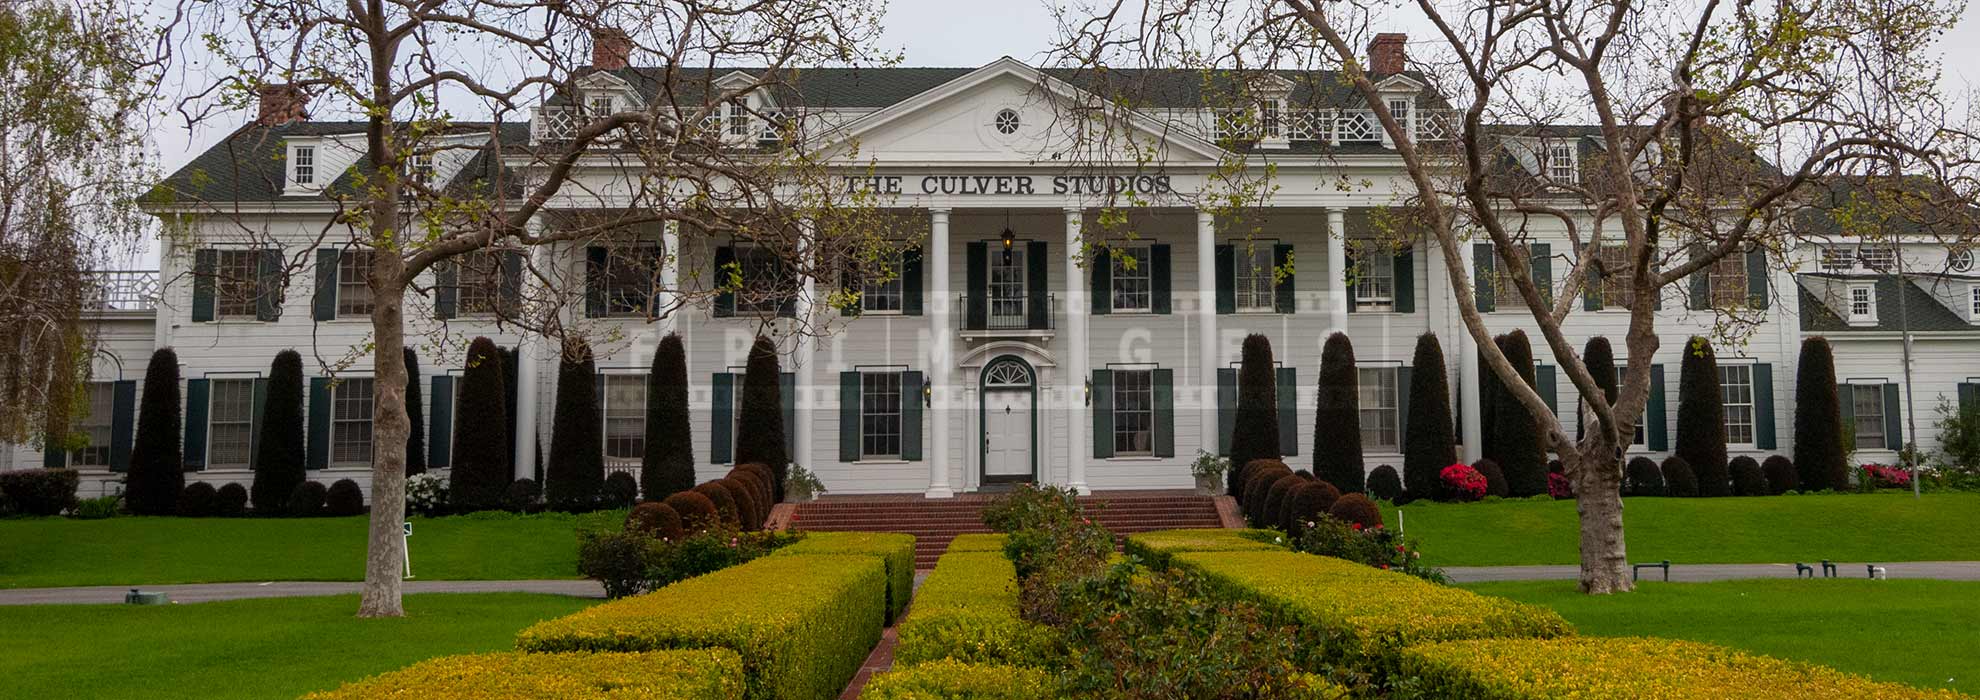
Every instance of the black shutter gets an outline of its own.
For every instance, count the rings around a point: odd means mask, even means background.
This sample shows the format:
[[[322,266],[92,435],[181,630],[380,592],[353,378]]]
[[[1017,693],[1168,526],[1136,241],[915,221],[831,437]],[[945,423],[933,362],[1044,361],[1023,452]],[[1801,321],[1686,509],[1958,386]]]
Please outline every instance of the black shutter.
[[[1886,441],[1886,449],[1901,450],[1904,444],[1904,437],[1902,433],[1902,422],[1901,404],[1899,398],[1899,385],[1895,383],[1887,383],[1882,386],[1882,401],[1883,405]]]
[[[841,270],[840,287],[843,295],[847,302],[840,306],[840,315],[847,317],[858,317],[863,311],[864,298],[860,296],[863,291],[863,285],[856,279],[852,269]]]
[[[606,283],[609,261],[609,252],[607,248],[599,246],[590,246],[585,249],[586,256],[585,271],[585,316],[591,318],[599,318],[607,316]]]
[[[1474,243],[1473,271],[1474,303],[1479,312],[1495,312],[1496,294],[1495,290],[1496,280],[1496,262],[1493,243]]]
[[[1275,295],[1274,305],[1276,313],[1291,314],[1296,313],[1295,286],[1295,275],[1287,272],[1276,284],[1274,289]],[[1275,244],[1273,248],[1274,256],[1275,276],[1278,270],[1290,269],[1293,262],[1293,246],[1289,244]]]
[[[1692,310],[1709,310],[1711,306],[1708,266],[1700,268],[1691,274],[1688,279],[1690,294],[1687,307]],[[1696,259],[1698,252],[1694,250],[1692,259]]]
[[[917,247],[905,250],[902,254],[901,278],[903,298],[902,311],[905,316],[921,316],[924,312],[924,290],[922,250]],[[938,261],[938,264],[946,264],[946,261]]]
[[[862,412],[863,375],[858,371],[842,371],[840,375],[839,453],[839,461],[848,463],[859,462],[864,453],[861,441],[863,433]]]
[[[710,462],[716,464],[730,463],[733,447],[734,373],[714,373],[712,380],[712,393],[710,417]]]
[[[1291,367],[1281,367],[1276,369],[1276,397],[1281,453],[1285,456],[1297,456],[1299,447],[1297,413],[1298,395],[1297,370]]]
[[[720,289],[728,287],[732,280],[730,268],[736,263],[735,249],[731,246],[718,246],[714,252],[714,271],[711,279],[713,287]],[[733,317],[736,312],[736,297],[734,291],[722,291],[716,296],[713,313],[714,317]],[[727,461],[725,460],[716,460],[718,464]]]
[[[796,397],[795,372],[784,372],[779,374],[779,386],[782,405],[781,410],[784,424],[786,457],[794,460],[797,454],[795,448],[797,420],[795,411]]]
[[[217,262],[217,251],[212,249],[197,249],[194,256],[193,298],[191,312],[191,322],[209,322],[216,319],[215,303]]]
[[[206,465],[206,439],[208,427],[210,387],[210,380],[203,378],[186,380],[186,405],[182,451],[185,471],[202,471]]]
[[[1980,410],[1980,384],[1970,383],[1958,383],[1956,391],[1959,411],[1963,413],[1971,411]]]
[[[901,400],[900,412],[901,428],[901,459],[908,461],[919,461],[923,459],[922,429],[923,403],[922,385],[924,381],[923,372],[909,371],[903,374],[900,396]]]
[[[502,312],[510,314],[517,313],[521,306],[521,294],[524,259],[521,251],[507,250],[500,253],[501,274],[500,279],[500,295]]]
[[[1093,255],[1089,257],[1088,268],[1089,273],[1091,313],[1095,315],[1106,315],[1112,312],[1112,276],[1113,256],[1110,249],[1095,245]]]
[[[1214,246],[1215,266],[1215,313],[1220,314],[1235,314],[1235,291],[1234,286],[1235,246],[1226,244]]]
[[[775,278],[779,287],[785,291],[781,292],[776,314],[779,318],[795,318],[798,292],[798,285],[785,260],[778,258],[773,262],[776,272]]]
[[[1166,315],[1172,313],[1172,274],[1171,247],[1167,244],[1154,244],[1150,246],[1151,309],[1153,313]]]
[[[42,468],[47,469],[61,469],[67,466],[69,453],[65,450],[60,449],[59,444],[51,440],[44,443],[43,450]]]
[[[1175,457],[1173,369],[1155,369],[1153,373],[1153,382],[1152,391],[1154,419],[1152,429],[1152,438],[1154,457]]]
[[[1748,306],[1755,309],[1766,309],[1769,305],[1766,249],[1757,245],[1745,254],[1746,279],[1748,298]]]
[[[988,290],[988,260],[987,243],[980,241],[966,243],[966,268],[965,272],[967,295],[965,299],[965,330],[984,330],[987,326]],[[936,290],[943,293],[948,290]]]
[[[1341,287],[1347,297],[1344,305],[1346,313],[1354,313],[1357,299],[1355,286],[1356,274],[1356,258],[1354,254],[1352,245],[1343,245],[1342,250],[1343,254]]]
[[[1529,247],[1530,257],[1529,274],[1543,302],[1551,304],[1553,287],[1551,245],[1544,243],[1531,243]]]
[[[1414,262],[1413,249],[1405,249],[1395,254],[1392,260],[1393,302],[1393,311],[1401,313],[1414,313]]]
[[[1230,449],[1229,445],[1234,427],[1236,408],[1236,370],[1232,368],[1220,368],[1216,370],[1217,378],[1217,413],[1218,427],[1217,450],[1218,454],[1227,456]]]
[[[454,376],[438,375],[431,378],[430,407],[427,414],[430,422],[428,433],[428,468],[445,468],[451,466],[451,436],[454,382]]]
[[[1536,391],[1555,415],[1559,415],[1557,395],[1557,378],[1556,365],[1541,365],[1536,367]]]
[[[1756,449],[1769,450],[1777,448],[1771,363],[1758,363],[1753,366],[1752,372]]]
[[[256,286],[256,320],[261,321],[278,321],[280,316],[282,297],[281,293],[283,269],[282,251],[277,248],[261,248],[258,254],[258,260]]]
[[[329,465],[330,447],[331,415],[332,405],[329,386],[331,379],[327,377],[311,377],[308,398],[308,435],[306,469],[324,469]]]
[[[134,435],[136,398],[136,380],[118,380],[113,383],[113,412],[111,426],[112,430],[110,450],[110,467],[113,472],[123,472],[128,471]]]
[[[1397,408],[1398,442],[1400,446],[1406,447],[1407,443],[1408,421],[1410,414],[1410,401],[1412,382],[1412,368],[1408,366],[1403,366],[1398,368],[1396,375],[1397,388],[1396,395],[1398,399]]]
[[[1647,448],[1653,451],[1664,451],[1668,449],[1668,424],[1666,418],[1666,397],[1663,365],[1654,364],[1649,367],[1651,379],[1644,417]]]
[[[317,249],[316,264],[315,287],[312,303],[313,319],[317,321],[335,320],[337,313],[337,290],[340,250],[333,248]]]
[[[1602,296],[1602,286],[1604,272],[1602,268],[1603,264],[1598,252],[1597,258],[1585,266],[1582,298],[1584,311],[1598,311],[1603,309],[1605,301]],[[1588,246],[1583,245],[1583,253]]]
[[[452,319],[457,316],[458,284],[460,262],[458,257],[452,259],[442,260],[434,265],[435,283],[435,315],[441,319]]]
[[[1092,372],[1092,389],[1090,399],[1091,404],[1093,457],[1098,458],[1109,458],[1114,456],[1113,415],[1113,399],[1111,370],[1099,369]]]
[[[1028,322],[1028,329],[1041,330],[1047,328],[1051,310],[1047,301],[1047,292],[1049,288],[1047,246],[1044,241],[1030,241],[1027,248]],[[1067,274],[1075,274],[1069,270]]]
[[[261,419],[265,406],[269,378],[258,377],[252,380],[248,462],[250,470],[258,466],[259,440],[261,433]]]

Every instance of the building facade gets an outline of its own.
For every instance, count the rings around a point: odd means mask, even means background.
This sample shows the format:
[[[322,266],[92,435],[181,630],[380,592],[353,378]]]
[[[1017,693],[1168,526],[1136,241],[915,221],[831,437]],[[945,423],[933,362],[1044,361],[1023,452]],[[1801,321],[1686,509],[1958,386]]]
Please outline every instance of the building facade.
[[[843,187],[875,195],[904,228],[923,231],[891,281],[863,288],[856,314],[823,303],[826,280],[772,303],[707,295],[655,320],[675,289],[703,289],[732,265],[755,275],[749,243],[660,225],[626,233],[652,249],[658,278],[612,275],[619,254],[580,242],[502,252],[434,270],[408,305],[408,343],[420,351],[429,465],[445,469],[452,455],[453,401],[467,340],[482,335],[516,351],[516,455],[546,454],[557,373],[555,349],[487,313],[540,283],[516,273],[523,256],[586,290],[563,320],[595,337],[608,467],[636,469],[643,449],[646,374],[660,336],[677,331],[687,343],[696,462],[706,478],[731,460],[742,369],[752,340],[766,332],[783,343],[787,424],[794,462],[811,469],[832,493],[918,493],[936,497],[1033,480],[1092,490],[1188,488],[1197,451],[1221,452],[1229,436],[1239,344],[1250,333],[1269,337],[1278,358],[1283,446],[1293,468],[1310,468],[1321,344],[1336,330],[1354,341],[1365,464],[1401,466],[1413,346],[1424,332],[1440,336],[1465,459],[1477,459],[1481,435],[1476,349],[1459,321],[1444,253],[1420,237],[1393,234],[1381,214],[1414,190],[1365,105],[1298,100],[1312,92],[1288,81],[1285,102],[1260,108],[1246,166],[1273,170],[1270,197],[1236,217],[1189,204],[1229,166],[1225,113],[1186,99],[1145,109],[1124,124],[1157,147],[1155,156],[1073,166],[1052,161],[1054,112],[1039,95],[1078,90],[1054,74],[1007,58],[979,68],[826,69],[807,73],[795,94],[830,97],[791,103],[789,94],[752,96],[751,112],[798,111],[824,134],[859,145],[842,163]],[[156,287],[99,314],[104,341],[90,389],[90,449],[50,456],[20,445],[3,454],[12,467],[77,466],[97,489],[112,489],[127,452],[143,365],[153,348],[174,347],[183,366],[188,481],[249,482],[256,420],[272,356],[291,347],[305,356],[311,479],[353,478],[369,489],[371,391],[365,253],[339,244],[335,193],[354,175],[364,124],[271,119],[246,126],[167,182],[199,181],[200,197],[151,209],[187,234],[166,239]],[[1682,340],[1723,328],[1712,300],[1735,300],[1748,322],[1718,353],[1731,453],[1759,456],[1791,453],[1798,344],[1813,334],[1831,338],[1858,462],[1889,462],[1907,441],[1932,450],[1936,405],[1959,400],[1980,377],[1980,279],[1949,273],[1896,275],[1896,250],[1918,270],[1964,269],[1972,254],[1921,241],[1883,248],[1816,241],[1732,258],[1661,299],[1651,401],[1632,453],[1661,457],[1674,443]],[[528,123],[498,127],[518,143],[547,144],[569,135],[578,105],[639,105],[642,68],[596,70],[577,99],[543,105]],[[1442,104],[1411,74],[1377,64],[1385,99],[1425,141],[1441,138]],[[1508,151],[1517,167],[1572,178],[1595,140],[1560,131]],[[1530,220],[1527,252],[1535,279],[1559,293],[1573,259],[1564,230]],[[1084,243],[1105,201],[1133,194],[1125,256],[1089,258]],[[1622,354],[1627,312],[1604,307],[1598,282],[1566,324],[1576,344],[1606,334]],[[1495,333],[1538,330],[1509,285],[1481,285],[1477,299]],[[1543,343],[1535,343],[1538,388],[1574,433],[1577,396]],[[581,186],[552,209],[596,208],[624,171],[602,157],[580,163]],[[437,183],[468,179],[500,157],[467,149],[416,165]],[[1486,281],[1500,275],[1489,243],[1463,244],[1457,266]],[[749,140],[776,140],[773,130],[740,110],[727,125]],[[541,478],[539,460],[517,459],[517,477]],[[1901,359],[1906,331],[1913,336],[1908,380]]]

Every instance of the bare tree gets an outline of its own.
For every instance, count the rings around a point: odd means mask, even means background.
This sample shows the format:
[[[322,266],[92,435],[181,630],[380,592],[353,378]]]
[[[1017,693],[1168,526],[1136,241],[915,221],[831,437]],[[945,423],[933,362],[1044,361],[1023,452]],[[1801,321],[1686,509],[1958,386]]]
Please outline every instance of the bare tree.
[[[1629,590],[1619,489],[1622,451],[1648,398],[1651,359],[1659,347],[1657,300],[1681,297],[1683,283],[1752,251],[1781,262],[1795,238],[1797,217],[1839,181],[1884,193],[1903,181],[1971,224],[1973,138],[1948,127],[1930,43],[1959,16],[1960,4],[1938,0],[1737,3],[1613,0],[1597,3],[1487,1],[1470,3],[1279,0],[1104,0],[1063,10],[1057,61],[1094,70],[1125,67],[1189,67],[1241,83],[1286,70],[1330,70],[1380,124],[1405,179],[1395,234],[1439,248],[1463,324],[1502,385],[1526,405],[1575,484],[1580,521],[1581,589],[1595,594]],[[1499,351],[1474,299],[1475,284],[1524,308],[1558,365],[1582,396],[1603,396],[1563,328],[1587,291],[1628,312],[1627,374],[1614,403],[1584,402],[1582,438],[1577,442]],[[1400,18],[1434,27],[1433,36],[1410,47],[1410,71],[1434,86],[1450,112],[1399,114],[1381,99],[1380,75],[1357,47],[1388,42],[1401,53],[1401,37],[1372,37],[1374,26]],[[1692,308],[1713,310],[1719,333],[1736,337],[1766,316],[1764,301],[1708,286]],[[1568,275],[1550,285],[1537,284],[1525,252],[1537,230],[1566,233]],[[1573,147],[1584,140],[1596,146],[1570,170],[1507,168],[1508,158],[1544,159],[1555,144]],[[1469,241],[1491,242],[1499,279],[1473,280],[1462,247]]]
[[[341,206],[318,236],[327,245],[371,252],[367,280],[373,299],[370,343],[347,352],[371,356],[375,397],[371,524],[361,616],[400,616],[405,447],[408,426],[403,358],[408,302],[455,292],[421,275],[451,264],[464,290],[476,279],[496,280],[488,251],[565,250],[588,244],[622,246],[639,227],[677,225],[685,231],[749,241],[775,257],[776,275],[757,279],[733,263],[706,279],[681,280],[644,314],[657,319],[713,294],[782,300],[812,288],[801,280],[831,279],[885,254],[890,231],[858,197],[834,192],[806,134],[829,127],[799,110],[780,112],[755,96],[786,94],[809,66],[887,61],[869,48],[878,30],[877,4],[802,0],[619,2],[451,0],[238,0],[224,3],[183,2],[172,38],[181,55],[204,52],[228,61],[229,72],[194,90],[180,108],[190,124],[243,104],[256,92],[295,91],[312,105],[358,114],[365,123],[362,155],[328,195]],[[532,291],[490,310],[525,332],[561,337],[589,331],[569,310],[578,295],[553,255],[519,257],[523,269],[502,268]],[[270,235],[238,203],[221,198],[191,202],[183,189],[160,194],[180,211],[201,210],[207,236],[221,229],[250,239]],[[428,182],[431,164],[451,156],[486,165],[449,183]],[[586,87],[621,86],[633,100],[583,101]],[[792,334],[828,332],[816,315],[779,327]],[[457,122],[447,105],[467,105],[489,121]],[[510,128],[535,106],[529,137]]]

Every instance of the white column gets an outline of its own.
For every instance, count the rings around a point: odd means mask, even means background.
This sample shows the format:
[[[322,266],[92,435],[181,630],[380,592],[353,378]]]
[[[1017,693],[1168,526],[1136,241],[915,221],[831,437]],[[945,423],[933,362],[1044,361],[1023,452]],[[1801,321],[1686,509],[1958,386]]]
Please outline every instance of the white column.
[[[1219,442],[1216,391],[1220,356],[1215,297],[1215,221],[1212,212],[1199,210],[1197,214],[1196,229],[1197,262],[1196,315],[1198,330],[1198,395],[1201,426],[1201,449],[1214,451]]]
[[[816,276],[808,272],[803,277],[795,311],[798,326],[795,353],[796,365],[794,385],[797,396],[793,398],[795,421],[793,440],[795,447],[794,462],[814,471],[820,466],[814,459],[814,441],[815,424],[812,411],[815,399],[814,367],[817,327],[814,323]],[[798,252],[807,270],[815,270],[813,244],[816,234],[816,223],[810,219],[800,221],[800,237],[798,243]]]
[[[1069,207],[1064,210],[1065,224],[1066,335],[1068,342],[1067,370],[1065,380],[1068,423],[1067,429],[1068,485],[1081,494],[1091,493],[1086,483],[1085,458],[1089,443],[1085,434],[1090,420],[1086,403],[1090,398],[1084,386],[1089,375],[1088,366],[1089,344],[1087,328],[1088,306],[1085,277],[1081,272],[1081,231],[1083,223],[1083,208]]]
[[[1348,293],[1346,286],[1345,226],[1344,221],[1345,210],[1341,208],[1328,208],[1326,212],[1328,222],[1326,260],[1325,266],[1327,277],[1325,286],[1328,296],[1328,318],[1331,332],[1344,331],[1347,313]]]
[[[175,295],[179,286],[173,283],[178,267],[178,248],[174,245],[172,234],[166,233],[160,236],[160,250],[157,291],[158,296],[154,310],[154,350],[172,346],[173,326],[177,321],[179,310],[188,306],[179,302]]]
[[[535,478],[534,469],[538,443],[540,364],[547,358],[559,356],[559,352],[551,349],[545,339],[525,333],[519,338],[515,348],[517,356],[517,385],[515,394],[517,403],[515,433],[512,437],[515,447],[514,478]],[[552,260],[562,259],[555,254],[562,244],[532,245],[528,251],[529,265],[536,269],[545,270]],[[529,223],[532,235],[543,236],[545,226],[543,217],[538,217]],[[526,271],[522,276],[526,287],[535,278]]]
[[[1482,457],[1482,437],[1480,381],[1481,364],[1478,359],[1478,345],[1463,322],[1461,313],[1453,313],[1451,326],[1458,338],[1458,357],[1461,416],[1462,457],[1466,463],[1474,463]],[[1470,245],[1460,245],[1460,270],[1474,270],[1472,249]],[[1467,293],[1463,290],[1452,288],[1454,294]],[[1473,285],[1482,283],[1474,278]]]
[[[954,296],[949,285],[949,210],[945,208],[930,209],[931,234],[923,264],[929,284],[924,300],[929,317],[931,343],[926,374],[931,388],[932,406],[929,412],[929,444],[924,455],[930,470],[930,481],[925,496],[929,498],[948,498],[954,495],[950,482],[950,413],[947,409],[952,401],[954,364],[952,350],[955,335],[951,305]]]
[[[662,237],[663,261],[659,274],[660,293],[655,295],[660,310],[672,309],[677,300],[680,281],[679,271],[682,252],[679,221],[669,220],[664,223]],[[670,314],[661,320],[659,332],[663,335],[677,330],[680,326],[679,320],[674,314]]]

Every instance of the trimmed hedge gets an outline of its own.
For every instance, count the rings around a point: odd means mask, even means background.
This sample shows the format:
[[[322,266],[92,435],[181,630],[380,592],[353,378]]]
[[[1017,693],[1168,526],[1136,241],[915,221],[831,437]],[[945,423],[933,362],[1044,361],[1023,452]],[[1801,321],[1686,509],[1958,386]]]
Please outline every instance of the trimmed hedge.
[[[1152,567],[1160,569],[1170,568],[1172,555],[1184,552],[1273,551],[1285,551],[1284,547],[1269,542],[1284,536],[1278,531],[1262,529],[1206,529],[1179,529],[1144,532],[1130,535],[1123,541],[1122,550],[1124,554],[1138,557]]]
[[[243,517],[246,513],[250,495],[246,488],[237,483],[229,483],[220,487],[216,493],[215,514],[220,517]]]
[[[286,505],[286,514],[292,517],[315,517],[323,515],[327,497],[327,488],[318,481],[304,481],[294,488]]]
[[[1487,484],[1487,490],[1486,495],[1504,498],[1510,495],[1506,474],[1497,462],[1489,458],[1484,458],[1473,464],[1472,468],[1485,477]]]
[[[693,649],[632,653],[584,653],[528,654],[507,652],[432,658],[394,672],[347,684],[336,690],[309,694],[303,700],[381,700],[389,698],[475,698],[479,700],[738,700],[743,698],[743,663],[735,652],[725,649]]]
[[[861,692],[860,700],[1029,700],[1059,696],[1057,685],[1052,673],[1038,669],[1001,665],[971,664],[951,659],[943,659],[875,675]]]
[[[946,551],[950,553],[959,552],[1002,552],[1009,536],[998,533],[987,534],[982,533],[959,534],[952,540]]]
[[[631,509],[624,524],[624,531],[638,533],[646,533],[663,540],[676,541],[685,536],[680,515],[665,503],[650,501],[638,505]]]
[[[1639,456],[1631,459],[1627,462],[1624,495],[1631,496],[1662,496],[1666,493],[1663,475],[1657,463],[1648,457]]]
[[[675,583],[648,594],[608,602],[565,617],[536,624],[518,634],[517,648],[534,652],[581,651],[643,651],[674,648],[727,647],[741,655],[749,700],[829,700],[840,694],[879,639],[886,614],[886,567],[876,558],[854,556],[767,556],[730,568]]]
[[[720,522],[715,503],[703,494],[693,491],[683,491],[667,496],[662,502],[674,510],[680,517],[684,529],[691,532],[702,531]]]
[[[600,502],[603,507],[609,509],[629,508],[638,500],[639,486],[633,475],[627,472],[614,472],[603,479],[600,494]]]
[[[365,513],[364,495],[359,485],[352,479],[341,479],[331,484],[327,491],[324,508],[327,515],[339,517],[359,515]]]
[[[1793,462],[1783,455],[1774,455],[1767,458],[1762,464],[1762,468],[1770,495],[1780,495],[1790,491],[1799,491],[1798,472]]]
[[[975,663],[1044,666],[1060,656],[1056,631],[1019,618],[1018,584],[1014,564],[999,552],[950,552],[942,556],[915,596],[914,607],[897,628],[898,642],[893,655],[896,669],[946,659]]]
[[[1373,528],[1382,526],[1383,522],[1379,507],[1365,495],[1358,493],[1350,493],[1342,496],[1329,508],[1328,514],[1335,519],[1353,525],[1359,525],[1364,528]]]
[[[218,493],[212,485],[205,482],[195,482],[187,485],[182,491],[176,506],[176,513],[182,517],[204,518],[214,516],[217,507]]]
[[[1667,495],[1674,497],[1695,497],[1701,495],[1697,477],[1690,464],[1683,458],[1673,454],[1664,460],[1661,466],[1662,475],[1665,483]]]
[[[1381,570],[1340,559],[1289,552],[1185,552],[1172,557],[1176,567],[1198,573],[1224,595],[1251,601],[1287,617],[1300,627],[1300,645],[1320,664],[1343,662],[1367,670],[1383,680],[1394,671],[1404,647],[1431,641],[1533,637],[1548,638],[1573,634],[1572,626],[1551,610],[1435,584],[1401,573]]]
[[[1398,697],[1431,699],[1482,698],[1517,700],[1548,698],[1639,698],[1732,700],[1790,698],[1802,700],[1961,698],[1958,693],[1877,682],[1823,667],[1765,657],[1698,642],[1624,636],[1620,638],[1519,639],[1450,641],[1413,647],[1401,652],[1401,672],[1419,679],[1412,691]]]
[[[1728,467],[1732,484],[1732,493],[1736,496],[1759,496],[1770,495],[1767,480],[1759,463],[1749,456],[1741,455],[1730,460]]]
[[[1393,466],[1387,465],[1381,465],[1371,471],[1366,482],[1367,490],[1371,497],[1392,502],[1398,502],[1403,494],[1404,488],[1400,476]]]
[[[887,598],[887,621],[891,624],[907,605],[913,594],[916,537],[908,534],[868,532],[813,532],[794,543],[775,550],[772,555],[861,555],[877,557],[884,563],[888,581]]]
[[[76,506],[79,483],[79,473],[72,469],[26,469],[0,472],[0,491],[18,512],[26,515],[43,516],[54,516]]]
[[[1297,535],[1302,528],[1300,523],[1312,521],[1317,522],[1318,518],[1327,515],[1335,502],[1343,495],[1333,484],[1316,479],[1297,487],[1286,500],[1280,518],[1279,527],[1286,532]]]

